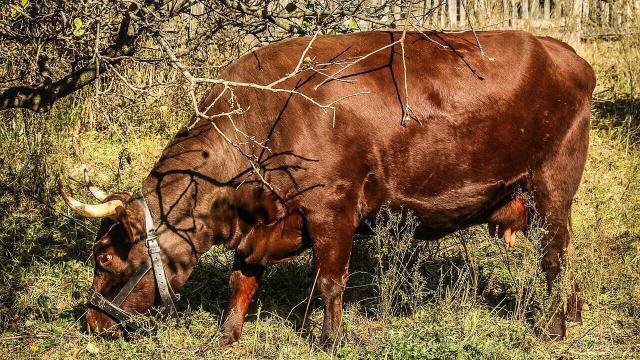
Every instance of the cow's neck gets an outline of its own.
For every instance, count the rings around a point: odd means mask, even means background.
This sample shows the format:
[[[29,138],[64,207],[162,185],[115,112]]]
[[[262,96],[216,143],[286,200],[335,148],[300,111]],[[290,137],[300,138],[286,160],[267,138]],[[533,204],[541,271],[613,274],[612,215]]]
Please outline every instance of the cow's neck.
[[[219,224],[212,224],[212,207],[222,198],[227,199],[245,189],[237,189],[242,180],[237,175],[247,173],[248,163],[234,147],[222,139],[215,131],[211,131],[210,126],[203,123],[187,133],[179,134],[165,149],[163,155],[143,184],[143,190],[156,224],[160,224],[158,229],[159,241],[170,267],[174,267],[178,282],[172,286],[182,286],[190,274],[201,255],[207,252],[225,229]],[[226,124],[219,124],[223,129]]]
[[[168,164],[161,160],[149,177],[144,181],[142,189],[158,230],[158,241],[161,247],[166,268],[173,287],[179,289],[187,280],[202,254],[206,253],[214,243],[214,236],[211,225],[206,222],[210,217],[212,205],[221,192],[229,191],[227,187],[221,187],[216,183],[205,179],[209,174],[199,174],[195,176],[189,171],[175,175],[164,175],[184,167],[184,164]]]
[[[211,193],[211,189],[205,189],[202,183],[184,186],[182,185],[189,180],[186,176],[184,180],[172,178],[168,183],[175,182],[175,185],[156,186],[155,181],[146,181],[143,191],[157,229],[160,244],[167,260],[175,263],[176,268],[180,271],[190,271],[201,255],[210,249],[212,245],[211,237],[204,223],[209,200],[207,196],[201,196],[202,194]]]

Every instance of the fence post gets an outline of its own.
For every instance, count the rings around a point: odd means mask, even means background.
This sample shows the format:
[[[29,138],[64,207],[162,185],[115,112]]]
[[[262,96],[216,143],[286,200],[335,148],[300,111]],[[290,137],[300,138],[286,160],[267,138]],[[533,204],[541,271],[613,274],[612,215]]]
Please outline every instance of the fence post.
[[[554,7],[552,13],[552,17],[553,17],[552,21],[556,24],[554,25],[561,26],[562,24],[563,17],[562,14],[562,10],[564,5],[564,1],[562,0],[556,0],[554,3]]]
[[[539,0],[532,0],[531,2],[531,6],[529,16],[532,26],[537,26],[540,13],[539,6]]]
[[[426,17],[427,12],[430,7],[430,0],[424,0],[422,3],[422,10],[419,18],[420,20],[420,27],[424,28],[425,27]]]
[[[570,42],[576,45],[579,44],[582,37],[582,21],[584,5],[585,0],[574,0],[573,7],[571,13],[570,19],[567,20],[574,23],[572,25],[572,30]]]
[[[198,24],[197,16],[204,14],[204,4],[200,3],[196,3],[190,7],[190,12],[192,16],[191,15],[191,19],[189,22],[188,37],[192,36],[192,33],[195,32],[194,29],[197,28]]]
[[[601,17],[601,26],[606,28],[610,28],[610,8],[608,3],[602,3],[601,6],[602,6]]]
[[[625,11],[624,10],[621,5],[620,7],[616,7],[613,16],[614,14],[614,26],[617,30],[618,29],[622,28],[623,24]]]
[[[529,18],[529,0],[521,0],[521,4],[522,14],[521,18],[525,20],[528,20]],[[535,3],[536,0],[534,0]]]
[[[631,19],[633,19],[632,10],[632,5],[630,1],[625,2],[625,11],[622,16],[623,16],[623,19],[624,27],[628,28],[633,26],[632,22],[631,24]]]
[[[549,22],[550,20],[551,9],[551,5],[550,0],[544,0],[544,18],[545,22]]]
[[[449,20],[449,26],[455,28],[457,25],[457,1],[459,0],[449,0],[447,1]]]
[[[588,20],[589,19],[590,3],[591,0],[586,0],[583,2],[582,9],[582,19],[586,20]],[[582,24],[582,20],[581,21],[581,26]]]
[[[508,24],[511,25],[511,20],[509,6],[509,2],[508,0],[504,0],[502,1],[503,9],[503,19],[506,21],[508,21]]]

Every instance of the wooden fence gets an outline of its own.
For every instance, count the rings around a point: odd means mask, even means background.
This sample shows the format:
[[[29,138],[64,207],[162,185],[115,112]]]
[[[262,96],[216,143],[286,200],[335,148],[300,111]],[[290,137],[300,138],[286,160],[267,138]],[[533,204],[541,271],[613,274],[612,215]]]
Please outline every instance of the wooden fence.
[[[411,6],[412,17],[411,22],[419,27],[439,30],[444,29],[484,29],[489,28],[496,29],[513,28],[529,30],[542,30],[547,33],[568,33],[577,39],[584,39],[602,37],[613,37],[621,35],[640,32],[640,0],[406,0],[404,6],[384,7],[388,15],[382,20],[396,19],[398,24],[402,24]],[[204,4],[196,4],[192,9],[192,13],[201,14],[204,10]],[[372,6],[385,6],[388,0],[369,0]],[[364,21],[357,21],[362,25],[361,29],[366,29],[371,25]],[[291,0],[276,0],[285,5]],[[333,0],[337,3],[341,0]]]
[[[547,29],[552,31],[571,32],[583,38],[607,36],[640,31],[640,0],[478,0],[423,0],[412,12],[422,26],[437,29],[468,29],[471,25],[477,28],[491,27],[496,28]]]

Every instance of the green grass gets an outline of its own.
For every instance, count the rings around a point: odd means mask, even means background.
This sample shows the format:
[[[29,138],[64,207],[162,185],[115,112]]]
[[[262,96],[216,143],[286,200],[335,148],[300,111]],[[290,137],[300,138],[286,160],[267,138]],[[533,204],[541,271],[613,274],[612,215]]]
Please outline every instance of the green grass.
[[[79,180],[81,163],[89,164],[96,182],[111,190],[135,190],[176,127],[187,119],[175,114],[156,128],[85,125],[86,102],[75,106],[63,103],[47,115],[16,113],[11,125],[0,130],[0,300],[0,358],[210,358],[274,358],[417,359],[434,358],[548,359],[564,355],[579,358],[640,358],[640,154],[638,124],[640,98],[637,84],[640,60],[635,39],[614,43],[585,44],[579,49],[596,68],[599,84],[596,94],[588,164],[573,210],[575,255],[570,269],[580,284],[588,305],[582,324],[572,324],[566,341],[552,342],[542,341],[531,331],[543,321],[540,310],[545,298],[534,239],[519,238],[516,247],[508,252],[501,242],[487,238],[486,228],[475,228],[443,239],[437,251],[435,244],[425,244],[420,256],[410,254],[412,283],[398,284],[402,275],[388,271],[397,260],[373,239],[358,239],[354,248],[344,321],[345,335],[337,352],[330,356],[316,347],[321,324],[321,301],[313,297],[306,332],[299,331],[314,275],[310,255],[269,269],[238,344],[227,348],[216,348],[217,326],[228,298],[231,254],[218,248],[205,255],[182,292],[179,318],[160,323],[152,335],[137,334],[128,340],[105,340],[83,332],[83,319],[92,272],[90,253],[96,223],[72,217],[55,192],[55,177],[61,168]],[[376,239],[393,239],[382,223]],[[396,289],[407,297],[389,299],[389,289]],[[144,114],[150,122],[158,114]]]

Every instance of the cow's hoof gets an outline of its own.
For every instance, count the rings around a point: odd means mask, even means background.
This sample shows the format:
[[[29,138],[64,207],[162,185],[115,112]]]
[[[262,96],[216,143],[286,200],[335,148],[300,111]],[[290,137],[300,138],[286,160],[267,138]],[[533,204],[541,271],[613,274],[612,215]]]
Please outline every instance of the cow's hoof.
[[[329,354],[335,353],[334,352],[338,345],[337,342],[334,337],[328,336],[322,336],[319,342],[318,346],[324,351]]]
[[[231,334],[225,334],[218,340],[217,345],[220,347],[227,347],[231,346],[238,341],[237,337]]]
[[[567,321],[570,322],[582,323],[582,310],[580,309],[569,309],[567,312]]]
[[[588,306],[584,300],[579,294],[573,293],[569,298],[567,302],[566,320],[570,322],[575,322],[582,323],[582,310],[588,310]]]
[[[221,335],[216,344],[220,347],[226,347],[230,346],[238,341],[241,335],[242,331],[242,324],[226,322],[219,328],[218,333]]]
[[[329,354],[331,354],[335,351],[333,341],[329,340],[321,340],[318,345],[323,351]]]
[[[227,336],[223,336],[217,340],[209,338],[205,343],[200,346],[196,352],[197,355],[201,356],[205,356],[208,352],[213,351],[224,349],[233,346],[233,344],[237,342],[237,340]]]
[[[541,340],[553,341],[564,340],[566,333],[566,325],[564,321],[557,319],[550,322],[546,327],[542,328],[537,328],[535,332]]]
[[[543,338],[546,340],[553,341],[559,341],[564,340],[565,336],[564,334],[556,333],[551,333],[547,331]]]

